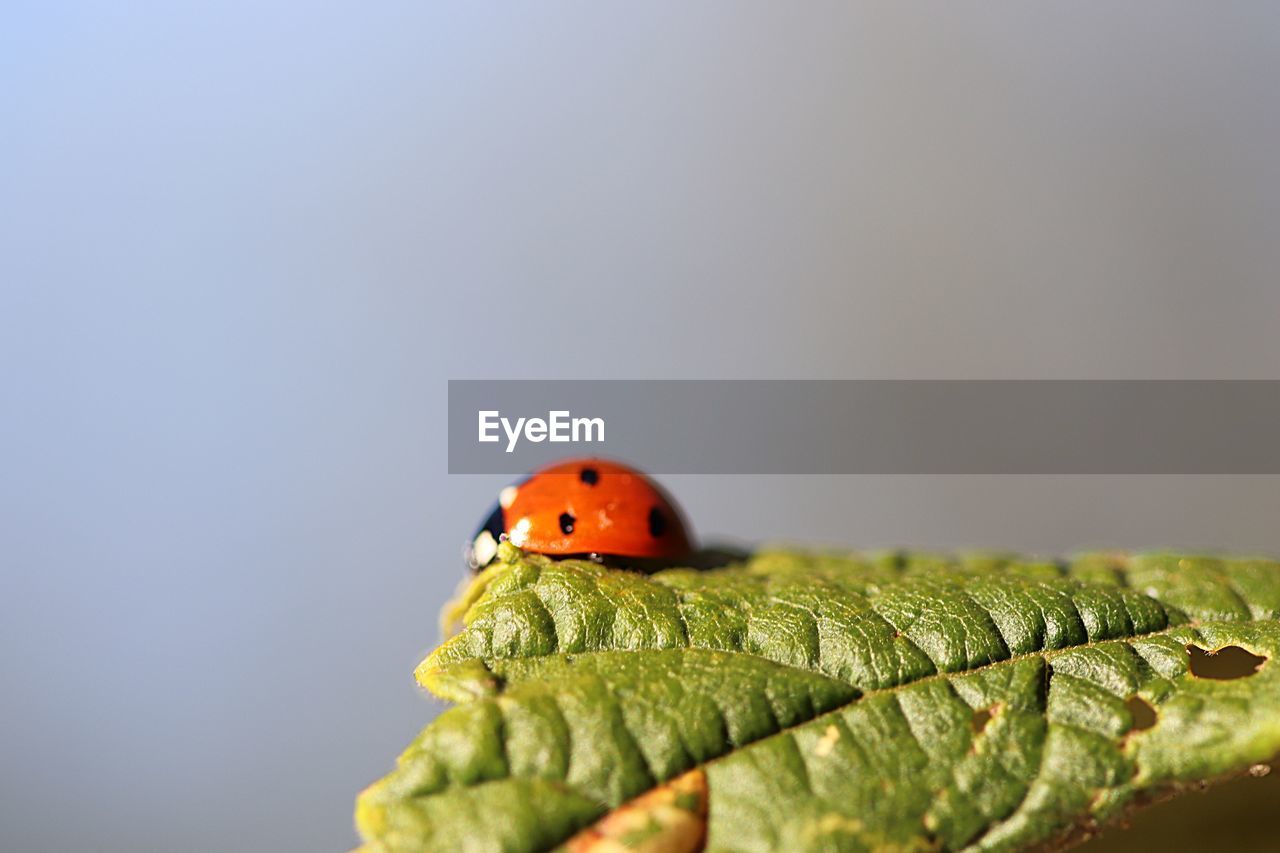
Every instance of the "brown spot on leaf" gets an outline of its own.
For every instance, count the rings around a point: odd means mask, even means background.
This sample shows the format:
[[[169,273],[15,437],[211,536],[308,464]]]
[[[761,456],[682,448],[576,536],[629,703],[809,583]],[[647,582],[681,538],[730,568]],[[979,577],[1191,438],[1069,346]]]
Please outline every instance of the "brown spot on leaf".
[[[994,705],[986,708],[976,709],[972,713],[971,724],[972,731],[976,734],[981,734],[986,728],[995,714],[999,711],[999,705]]]
[[[708,795],[706,773],[696,768],[614,809],[591,826],[569,839],[564,848],[569,853],[604,853],[621,849],[659,853],[695,853],[702,849],[705,841]]]
[[[1252,653],[1238,646],[1228,646],[1215,650],[1206,650],[1194,645],[1188,645],[1190,671],[1194,677],[1216,680],[1229,680],[1247,677],[1255,674],[1268,659]]]
[[[1135,695],[1126,700],[1125,704],[1133,719],[1133,723],[1130,732],[1143,731],[1152,728],[1156,723],[1158,718],[1155,708],[1148,702],[1140,696]]]

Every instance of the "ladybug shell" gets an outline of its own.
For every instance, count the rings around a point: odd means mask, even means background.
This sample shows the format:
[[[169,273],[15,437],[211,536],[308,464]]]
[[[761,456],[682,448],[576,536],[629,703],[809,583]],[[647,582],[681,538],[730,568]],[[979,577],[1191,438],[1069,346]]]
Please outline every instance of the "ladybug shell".
[[[491,538],[504,532],[512,544],[524,550],[551,555],[592,554],[655,559],[667,559],[685,556],[691,551],[691,541],[682,513],[658,485],[636,469],[619,463],[594,459],[579,459],[558,463],[540,470],[523,483],[502,490],[498,507],[473,542],[471,562],[476,569],[492,559]]]

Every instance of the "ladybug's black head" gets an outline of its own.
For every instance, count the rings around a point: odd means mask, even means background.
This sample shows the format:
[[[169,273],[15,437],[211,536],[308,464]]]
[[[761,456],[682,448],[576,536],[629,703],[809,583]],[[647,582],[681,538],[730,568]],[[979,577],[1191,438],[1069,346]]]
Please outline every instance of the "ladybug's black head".
[[[497,553],[499,543],[505,534],[505,523],[503,507],[499,503],[473,537],[466,549],[465,557],[468,568],[473,572],[478,572],[493,561]]]

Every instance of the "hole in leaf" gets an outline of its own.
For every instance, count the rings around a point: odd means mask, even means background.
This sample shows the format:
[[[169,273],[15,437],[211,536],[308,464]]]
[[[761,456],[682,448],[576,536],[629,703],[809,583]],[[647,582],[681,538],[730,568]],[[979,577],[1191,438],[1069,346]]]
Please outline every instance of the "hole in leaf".
[[[1131,731],[1141,731],[1152,728],[1157,723],[1157,715],[1154,707],[1140,696],[1134,695],[1129,698],[1125,704],[1132,716],[1133,720]]]
[[[1190,671],[1195,677],[1217,680],[1229,680],[1251,676],[1266,662],[1267,658],[1253,654],[1238,646],[1229,646],[1216,650],[1209,651],[1194,645],[1188,645]]]
[[[973,710],[971,725],[972,730],[975,734],[979,734],[983,732],[992,719],[997,708],[995,705],[990,707]]]

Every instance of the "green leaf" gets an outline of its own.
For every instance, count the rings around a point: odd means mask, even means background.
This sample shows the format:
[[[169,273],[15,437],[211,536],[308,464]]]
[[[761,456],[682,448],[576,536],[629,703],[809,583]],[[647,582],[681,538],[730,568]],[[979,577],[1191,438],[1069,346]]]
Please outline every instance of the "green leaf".
[[[600,818],[626,814],[612,843],[643,848],[668,826],[704,820],[707,850],[1013,849],[1080,838],[1145,802],[1274,761],[1280,754],[1280,678],[1271,661],[1280,651],[1280,563],[1172,555],[1086,555],[1064,564],[994,556],[848,555],[763,551],[739,564],[708,571],[673,569],[646,576],[576,560],[556,561],[504,546],[499,561],[472,584],[459,608],[465,626],[426,659],[416,673],[424,687],[459,704],[423,730],[390,774],[360,795],[356,821],[371,850],[547,850],[612,833]],[[703,806],[663,786],[692,770],[708,792]]]

